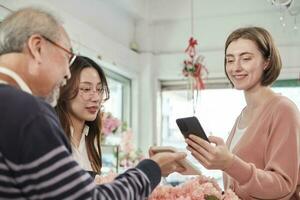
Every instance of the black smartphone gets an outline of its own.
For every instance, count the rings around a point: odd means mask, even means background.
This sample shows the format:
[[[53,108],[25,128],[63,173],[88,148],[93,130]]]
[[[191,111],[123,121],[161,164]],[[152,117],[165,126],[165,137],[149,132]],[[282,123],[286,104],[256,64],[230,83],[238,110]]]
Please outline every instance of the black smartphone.
[[[186,139],[189,135],[189,134],[193,134],[209,142],[208,138],[198,119],[197,118],[193,116],[194,117],[180,118],[176,119],[176,122],[181,132]]]

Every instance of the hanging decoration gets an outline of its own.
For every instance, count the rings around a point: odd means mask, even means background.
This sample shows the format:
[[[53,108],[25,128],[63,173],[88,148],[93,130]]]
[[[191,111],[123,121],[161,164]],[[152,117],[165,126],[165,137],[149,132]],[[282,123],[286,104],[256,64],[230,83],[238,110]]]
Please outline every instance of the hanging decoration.
[[[189,58],[183,61],[184,64],[182,72],[185,77],[191,78],[193,79],[192,83],[193,81],[192,89],[200,90],[205,89],[205,84],[203,80],[203,78],[207,76],[208,75],[208,71],[204,64],[204,56],[202,55],[197,55],[196,51],[197,41],[197,40],[192,37],[189,40],[189,46],[186,48],[185,52],[188,54]]]
[[[186,52],[188,56],[188,58],[183,61],[183,65],[182,74],[186,77],[188,78],[188,88],[190,88],[190,90],[191,94],[189,95],[192,99],[193,105],[193,113],[195,116],[196,107],[198,99],[199,91],[205,89],[205,84],[203,80],[203,79],[207,77],[208,73],[208,71],[205,65],[204,64],[204,56],[197,53],[197,49],[196,48],[198,44],[197,40],[193,37],[194,30],[193,15],[193,0],[191,0],[191,32],[192,36],[190,38],[188,42],[188,46],[185,50],[185,54]],[[196,97],[194,92],[196,89]]]

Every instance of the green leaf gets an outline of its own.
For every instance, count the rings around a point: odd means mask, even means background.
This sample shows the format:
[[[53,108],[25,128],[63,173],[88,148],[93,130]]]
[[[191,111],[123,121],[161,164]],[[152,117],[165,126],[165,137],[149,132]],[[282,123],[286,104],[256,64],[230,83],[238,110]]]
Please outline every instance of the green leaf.
[[[205,195],[205,200],[219,200],[216,196],[212,195]]]

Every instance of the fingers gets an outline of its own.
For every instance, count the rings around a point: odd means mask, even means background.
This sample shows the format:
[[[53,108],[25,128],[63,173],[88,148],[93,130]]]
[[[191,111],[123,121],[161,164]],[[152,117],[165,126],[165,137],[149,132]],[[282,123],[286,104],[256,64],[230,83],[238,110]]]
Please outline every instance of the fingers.
[[[209,144],[210,143],[202,139],[201,138],[194,135],[190,134],[188,138],[187,139],[188,142],[190,140],[197,144],[198,147],[199,145],[206,149],[208,152],[211,148],[211,145]]]
[[[213,136],[209,136],[209,141],[216,144],[217,145],[225,145],[225,143],[223,139],[219,137]]]
[[[176,162],[172,162],[174,163],[169,163],[163,166],[162,165],[161,171],[162,169],[162,176],[164,176],[164,177],[169,175],[170,174],[174,172],[182,173],[182,172],[186,171],[186,168],[185,168],[178,163]]]
[[[174,153],[174,160],[176,160],[176,161],[184,159],[187,155],[185,152],[176,152],[178,153]]]
[[[199,153],[195,151],[192,151],[191,153],[194,158],[196,158],[205,168],[209,169],[210,163],[207,158],[206,158],[202,155]]]
[[[148,151],[149,157],[151,157],[155,154],[152,148],[154,147],[150,147]]]
[[[193,141],[192,140],[188,140],[187,142],[188,144],[187,148],[190,152],[194,153],[193,152],[195,153],[196,152],[207,158],[210,158],[210,153],[209,151]]]
[[[174,170],[174,172],[182,173],[183,172],[186,170],[185,168],[179,165],[177,165]]]

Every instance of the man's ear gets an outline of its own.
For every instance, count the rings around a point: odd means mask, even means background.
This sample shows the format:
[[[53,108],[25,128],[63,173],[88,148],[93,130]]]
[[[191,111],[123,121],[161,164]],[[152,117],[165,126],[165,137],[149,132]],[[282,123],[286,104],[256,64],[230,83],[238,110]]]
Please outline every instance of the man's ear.
[[[32,57],[37,63],[41,63],[42,61],[41,50],[42,52],[42,43],[45,42],[42,37],[42,36],[38,34],[34,34],[30,36],[27,42],[28,49],[29,53]]]

